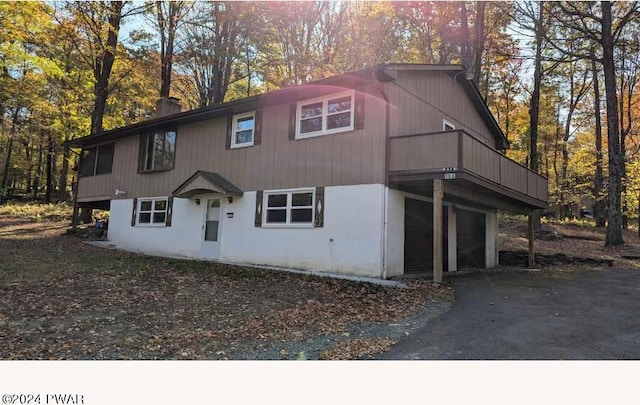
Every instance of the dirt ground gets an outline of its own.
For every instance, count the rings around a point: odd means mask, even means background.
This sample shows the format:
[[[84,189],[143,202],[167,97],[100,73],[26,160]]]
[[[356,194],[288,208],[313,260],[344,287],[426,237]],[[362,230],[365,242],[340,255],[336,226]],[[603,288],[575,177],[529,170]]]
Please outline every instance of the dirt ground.
[[[565,224],[557,222],[543,222],[543,228],[556,233],[558,237],[556,240],[535,240],[535,249],[536,253],[547,255],[562,254],[578,257],[611,260],[614,268],[640,268],[640,241],[637,230],[623,230],[625,244],[621,246],[604,247],[606,228],[596,228],[587,222],[580,224]],[[527,224],[525,217],[501,216],[499,223],[499,251],[528,251]],[[556,269],[577,270],[586,268],[584,263],[578,263],[574,265],[570,264],[560,266]],[[622,256],[637,256],[637,259],[627,259]],[[603,265],[595,265],[596,268]]]
[[[386,350],[416,328],[417,324],[448,310],[454,294],[449,286],[436,286],[425,280],[408,281],[408,288],[391,288],[347,281],[196,261],[159,258],[100,248],[86,244],[81,237],[67,235],[68,223],[0,216],[0,359],[341,359],[368,358]],[[640,268],[640,260],[625,259],[621,256],[640,256],[640,242],[635,231],[625,231],[625,246],[604,248],[604,231],[588,226],[544,224],[558,235],[558,240],[536,240],[536,252],[544,254],[559,254],[612,260],[615,268]],[[502,217],[500,221],[500,250],[527,250],[526,220],[516,217]],[[582,264],[554,266],[553,270],[577,271],[592,267]]]
[[[69,226],[62,222],[37,222],[0,215],[0,359],[284,359],[307,358],[346,359],[364,357],[388,349],[403,332],[404,321],[430,305],[443,309],[451,299],[452,290],[445,286],[436,286],[427,281],[413,281],[405,288],[382,287],[369,284],[195,261],[158,258],[89,246],[79,237],[65,234]]]

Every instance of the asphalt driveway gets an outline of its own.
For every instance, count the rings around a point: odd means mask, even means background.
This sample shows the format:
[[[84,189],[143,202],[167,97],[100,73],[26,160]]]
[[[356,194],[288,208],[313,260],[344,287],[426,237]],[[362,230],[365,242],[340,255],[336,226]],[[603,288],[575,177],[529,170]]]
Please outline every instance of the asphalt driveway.
[[[640,359],[640,270],[599,270],[579,272],[513,272],[479,273],[451,278],[449,282],[454,285],[456,298],[451,310],[431,320],[378,358],[387,359]]]

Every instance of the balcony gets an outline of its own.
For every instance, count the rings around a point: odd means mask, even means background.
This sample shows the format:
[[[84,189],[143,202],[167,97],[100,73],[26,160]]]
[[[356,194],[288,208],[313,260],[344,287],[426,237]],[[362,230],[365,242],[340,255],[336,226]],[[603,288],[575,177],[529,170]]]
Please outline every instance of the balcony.
[[[547,207],[547,179],[503,155],[486,144],[480,139],[463,131],[454,131],[393,137],[390,141],[389,152],[389,181],[391,186],[407,192],[430,195],[433,179],[445,179],[445,199],[448,192],[451,200],[460,199],[490,208],[504,209],[516,212],[528,212],[533,209],[541,209]]]

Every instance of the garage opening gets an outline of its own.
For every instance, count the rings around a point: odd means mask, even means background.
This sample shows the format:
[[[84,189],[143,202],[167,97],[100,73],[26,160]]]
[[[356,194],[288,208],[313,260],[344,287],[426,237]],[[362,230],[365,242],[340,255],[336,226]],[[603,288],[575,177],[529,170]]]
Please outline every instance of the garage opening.
[[[404,241],[404,273],[431,271],[433,270],[433,204],[428,202],[405,198]],[[448,252],[447,233],[447,223],[448,219],[446,208],[443,212],[443,267],[446,271],[448,264],[447,256]]]
[[[486,230],[485,214],[459,209],[456,211],[457,223],[456,229],[457,233],[457,260],[458,268],[485,268],[486,243],[485,239],[486,237],[485,228]]]

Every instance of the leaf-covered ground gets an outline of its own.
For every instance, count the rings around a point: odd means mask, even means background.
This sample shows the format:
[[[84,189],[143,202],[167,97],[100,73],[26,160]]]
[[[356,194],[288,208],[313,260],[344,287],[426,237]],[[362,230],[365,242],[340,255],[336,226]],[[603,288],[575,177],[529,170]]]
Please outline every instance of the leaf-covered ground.
[[[151,257],[90,246],[77,237],[66,234],[67,226],[61,222],[34,222],[16,217],[0,216],[0,359],[284,359],[307,358],[345,359],[364,357],[385,350],[402,334],[410,316],[430,310],[444,310],[453,296],[450,288],[425,281],[412,281],[408,288],[392,288],[332,279],[195,261]]]
[[[604,246],[606,228],[596,228],[591,221],[586,221],[566,224],[558,222],[546,222],[542,224],[545,229],[555,232],[559,238],[552,240],[535,240],[535,249],[537,253],[551,255],[560,253],[576,257],[611,260],[614,268],[640,268],[640,239],[637,229],[623,230],[625,245],[609,247]],[[526,217],[516,216],[502,216],[499,223],[499,249],[513,251],[528,251],[527,226]],[[588,266],[583,263],[577,263],[574,265],[570,264],[553,267],[557,270],[580,270]],[[603,266],[596,263],[593,267],[598,268]],[[637,257],[637,259],[630,259],[626,257]]]

